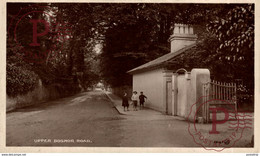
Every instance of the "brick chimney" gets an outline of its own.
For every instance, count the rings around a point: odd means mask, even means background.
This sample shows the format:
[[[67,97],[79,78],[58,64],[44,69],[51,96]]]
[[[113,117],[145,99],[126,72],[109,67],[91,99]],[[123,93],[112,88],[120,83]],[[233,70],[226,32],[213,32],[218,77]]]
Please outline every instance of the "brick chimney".
[[[180,24],[175,24],[174,26],[174,30],[173,35],[170,36],[171,46],[171,53],[173,53],[183,48],[192,44],[196,43],[197,38],[197,34],[196,36],[193,31],[193,27],[188,25]]]

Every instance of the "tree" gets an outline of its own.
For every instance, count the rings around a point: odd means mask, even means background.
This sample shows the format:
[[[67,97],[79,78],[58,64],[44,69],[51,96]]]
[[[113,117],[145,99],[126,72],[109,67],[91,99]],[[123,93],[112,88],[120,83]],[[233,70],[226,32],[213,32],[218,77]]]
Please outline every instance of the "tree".
[[[35,81],[35,77],[42,79],[44,85],[48,85],[57,84],[78,86],[70,83],[76,78],[84,81],[79,81],[83,87],[91,81],[95,82],[93,76],[94,74],[88,74],[94,71],[90,65],[93,60],[84,58],[93,55],[93,29],[95,26],[93,20],[89,20],[94,16],[91,13],[92,8],[90,4],[79,4],[75,5],[58,3],[56,4],[43,4],[38,5],[27,3],[8,3],[8,23],[13,21],[13,25],[8,28],[9,32],[13,32],[16,22],[11,20],[17,15],[18,11],[20,16],[24,15],[29,8],[33,12],[32,16],[24,16],[28,21],[31,19],[45,19],[52,24],[56,24],[56,27],[52,27],[49,34],[43,37],[41,41],[44,42],[37,50],[32,47],[26,47],[26,44],[20,44],[24,46],[17,47],[14,42],[13,44],[14,38],[8,33],[8,47],[7,56],[8,68],[7,77],[8,81],[7,88],[18,85],[11,82],[16,82],[12,73],[13,67],[17,67],[21,66],[21,69],[29,74],[34,78],[32,84],[27,84],[30,89],[17,89],[23,91],[18,94],[24,94],[33,88]],[[21,49],[29,48],[32,54],[40,54],[44,52],[44,49],[49,49],[52,44],[53,46],[53,41],[56,41],[56,47],[62,47],[62,49],[56,48],[51,49],[45,57],[40,58],[41,63],[26,60]],[[33,32],[27,30],[33,27],[26,21],[23,23],[19,22],[17,37],[20,43],[30,42],[32,35],[22,32]],[[37,31],[42,32],[44,28],[39,24]],[[43,14],[38,14],[34,12],[36,10],[41,10]],[[19,56],[17,55],[21,55],[21,60],[11,59]],[[18,93],[12,93],[8,91],[8,95],[14,95]],[[78,15],[79,18],[75,18],[70,15]],[[17,75],[22,78],[27,76],[20,75],[21,73]],[[95,80],[100,79],[96,73]],[[47,17],[49,13],[53,17]],[[83,80],[81,73],[85,76]],[[54,36],[59,36],[58,38],[54,38]],[[70,37],[70,41],[66,39]],[[20,69],[15,69],[15,71],[20,70]],[[36,73],[36,76],[32,75]],[[84,62],[89,61],[91,62]]]
[[[220,42],[220,44],[216,51],[217,51],[216,56],[224,62],[224,65],[229,65],[233,74],[234,78],[243,79],[244,83],[249,90],[249,92],[253,92],[254,84],[254,4],[245,4],[243,5],[238,5],[228,11],[226,15],[221,17],[216,17],[215,20],[211,22],[207,25],[209,30],[214,33]]]
[[[101,67],[103,76],[105,79],[106,83],[110,84],[113,87],[115,87],[127,85],[131,85],[132,76],[126,73],[126,72],[131,69],[151,60],[156,58],[168,52],[169,48],[167,41],[167,37],[169,33],[169,23],[166,19],[163,14],[160,14],[159,10],[163,8],[157,4],[115,4],[111,5],[105,5],[100,7],[105,7],[103,13],[106,14],[102,16],[102,21],[101,25],[105,25],[106,30],[103,30],[104,34],[103,51],[101,55]],[[124,17],[122,18],[121,14],[124,14]]]
[[[193,4],[188,7],[186,11],[180,12],[181,17],[184,17],[182,21],[186,19],[186,23],[194,24],[198,25],[205,30],[199,33],[199,38],[200,38],[199,42],[202,42],[201,49],[204,49],[206,55],[201,56],[210,68],[216,79],[224,81],[233,81],[236,79],[242,79],[247,90],[249,92],[253,93],[254,87],[254,4],[224,4],[220,5],[200,4]]]
[[[83,77],[81,83],[91,84],[100,76],[99,71],[94,69],[100,64],[101,75],[111,86],[131,85],[131,76],[125,73],[126,71],[152,60],[169,52],[170,48],[169,42],[167,41],[172,32],[174,23],[180,23],[197,25],[197,31],[199,38],[197,49],[191,54],[182,55],[183,58],[187,57],[188,59],[180,59],[177,63],[181,65],[184,60],[190,60],[186,66],[204,66],[209,67],[218,80],[242,78],[248,87],[253,89],[254,45],[254,4],[178,4],[142,3],[79,3],[75,4],[63,3],[47,3],[42,11],[51,12],[54,18],[52,22],[62,23],[70,26],[69,31],[57,32],[53,29],[52,33],[60,33],[59,35],[70,40],[61,40],[57,43],[63,45],[63,49],[53,49],[44,60],[47,63],[39,65],[28,63],[37,74],[49,83],[57,82],[61,78],[72,79],[79,73],[83,73]],[[32,7],[32,11],[40,7],[25,3],[15,5],[8,4],[8,22],[15,14],[15,10],[28,6]],[[42,49],[49,48],[53,42],[53,37],[46,37]],[[94,48],[98,43],[103,45],[102,53],[98,57]],[[18,35],[22,41],[27,41],[32,39],[22,33]],[[8,58],[14,54],[14,50],[8,47]],[[27,30],[29,25],[21,25],[21,30]],[[37,18],[47,18],[43,14]]]
[[[104,47],[104,53],[108,52],[109,57],[106,57],[109,68],[109,63],[114,64],[116,61],[115,52],[118,60],[122,58],[122,62],[126,62],[123,57],[129,58],[134,56],[140,60],[140,64],[151,60],[166,53],[164,51],[157,49],[155,54],[147,49],[157,47],[162,47],[167,51],[169,45],[166,41],[172,31],[172,25],[175,23],[180,23],[196,25],[196,32],[199,37],[197,49],[191,54],[186,54],[181,57],[185,58],[176,62],[181,65],[186,61],[186,66],[195,67],[206,67],[210,69],[215,79],[222,81],[235,81],[235,79],[242,79],[248,90],[253,91],[254,67],[254,5],[252,4],[124,4],[120,5],[106,6],[111,13],[104,11],[108,15],[103,17],[103,23],[108,29],[112,30],[111,34],[117,36],[112,40],[106,37],[104,41],[106,47]],[[130,32],[138,36],[142,36],[138,40],[143,42],[137,43],[134,47],[142,47],[144,48],[132,50],[131,55],[127,49],[123,40],[127,40],[129,34],[124,34],[124,27],[126,32]],[[106,76],[112,79],[116,82],[120,81],[115,76],[118,72],[109,71]],[[129,47],[136,42],[137,38],[130,37],[127,44]],[[123,66],[120,72],[127,71],[130,67]],[[136,64],[137,67],[139,62],[133,59],[130,64]],[[117,17],[124,13],[126,18]],[[148,31],[146,38],[141,34]],[[113,45],[111,50],[106,49],[109,45]],[[109,36],[108,30],[105,36]],[[138,22],[142,23],[140,28]],[[132,29],[138,30],[134,33]],[[150,57],[146,57],[151,55],[156,57]],[[117,40],[119,37],[120,41]]]

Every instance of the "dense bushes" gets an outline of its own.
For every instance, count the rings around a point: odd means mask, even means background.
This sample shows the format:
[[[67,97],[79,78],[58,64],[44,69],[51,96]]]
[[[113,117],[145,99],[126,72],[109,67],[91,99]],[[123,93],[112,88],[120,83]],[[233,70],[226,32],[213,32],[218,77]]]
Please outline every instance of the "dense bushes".
[[[15,96],[19,94],[25,94],[31,91],[35,88],[38,77],[33,71],[26,69],[26,67],[22,66],[18,66],[13,64],[7,63],[7,82],[7,95],[10,96]]]

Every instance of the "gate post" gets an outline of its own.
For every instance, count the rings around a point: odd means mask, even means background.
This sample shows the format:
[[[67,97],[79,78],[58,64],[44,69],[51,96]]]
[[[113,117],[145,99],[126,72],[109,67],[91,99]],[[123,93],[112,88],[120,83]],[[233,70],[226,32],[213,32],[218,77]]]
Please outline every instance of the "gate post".
[[[172,98],[173,96],[172,101],[172,111],[174,116],[177,116],[177,88],[178,90],[177,85],[177,81],[178,73],[173,73],[172,80]]]
[[[202,103],[203,101],[203,83],[206,83],[210,81],[210,71],[207,69],[203,69],[194,68],[191,72],[191,78],[190,93],[188,101],[188,107],[189,109],[187,113],[187,116],[189,116],[189,119],[187,120],[194,121],[194,117],[196,112],[196,111]],[[202,117],[202,111],[201,109],[197,111],[196,117]],[[195,119],[196,121],[197,119],[197,118]],[[189,114],[190,112],[190,116]]]

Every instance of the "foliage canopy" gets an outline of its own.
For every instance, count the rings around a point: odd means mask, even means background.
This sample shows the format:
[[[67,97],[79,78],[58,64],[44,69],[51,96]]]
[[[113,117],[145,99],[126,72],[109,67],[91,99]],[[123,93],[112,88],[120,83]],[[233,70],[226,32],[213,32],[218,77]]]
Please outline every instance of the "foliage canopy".
[[[238,79],[242,79],[248,90],[253,90],[254,82],[254,4],[189,4],[145,3],[42,3],[37,5],[28,3],[7,3],[7,23],[10,23],[13,18],[17,15],[18,10],[29,7],[33,10],[41,10],[52,14],[53,18],[50,22],[62,23],[70,26],[64,31],[57,32],[55,29],[51,30],[51,36],[45,36],[42,40],[43,44],[40,48],[47,49],[53,44],[54,40],[53,36],[58,35],[62,36],[63,40],[60,39],[56,45],[64,47],[61,49],[54,49],[48,53],[47,57],[42,58],[44,63],[40,64],[13,59],[17,54],[22,55],[21,49],[14,46],[12,42],[7,42],[7,89],[26,82],[27,89],[21,89],[20,93],[24,93],[33,88],[36,77],[42,78],[44,84],[67,83],[63,79],[76,81],[81,87],[86,88],[92,86],[101,80],[105,83],[113,87],[127,85],[131,85],[131,75],[126,74],[126,71],[152,60],[169,52],[170,46],[168,39],[172,32],[174,23],[179,23],[196,25],[196,31],[199,37],[197,49],[191,53],[180,56],[181,58],[168,65],[170,66],[176,63],[184,67],[205,67],[210,68],[216,79],[226,81]],[[30,35],[23,33],[18,33],[21,42],[26,42],[31,41]],[[13,71],[23,70],[25,72],[17,75],[22,82],[16,82]],[[30,32],[31,25],[25,23],[18,29]],[[26,18],[36,18],[46,19],[46,15],[29,16]],[[8,94],[19,94],[8,90]],[[31,49],[35,53],[42,52]],[[102,51],[97,54],[97,49]],[[26,75],[27,74],[31,75],[29,79]],[[98,49],[96,45],[101,45]],[[44,28],[40,27],[39,31]]]

